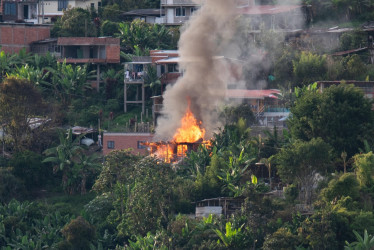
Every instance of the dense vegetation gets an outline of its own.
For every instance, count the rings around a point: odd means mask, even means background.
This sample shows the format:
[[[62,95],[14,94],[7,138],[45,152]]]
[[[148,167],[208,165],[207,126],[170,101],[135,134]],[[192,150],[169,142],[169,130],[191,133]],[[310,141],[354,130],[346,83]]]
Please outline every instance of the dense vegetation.
[[[99,91],[92,89],[90,81],[96,74],[88,65],[70,65],[59,63],[51,55],[41,56],[29,54],[24,51],[11,55],[0,52],[0,123],[7,136],[1,138],[2,147],[0,161],[0,249],[152,249],[343,249],[372,249],[374,244],[374,143],[373,139],[374,119],[371,101],[359,90],[343,80],[371,80],[374,76],[373,66],[368,64],[368,54],[332,57],[326,49],[312,46],[306,41],[301,44],[284,43],[277,32],[264,31],[252,45],[273,52],[265,58],[270,64],[261,74],[252,74],[249,66],[247,74],[268,82],[269,86],[285,90],[280,98],[292,114],[284,130],[275,128],[254,136],[251,127],[254,117],[247,105],[224,108],[222,114],[227,124],[215,134],[209,147],[201,146],[179,162],[170,165],[155,158],[135,155],[128,150],[112,152],[103,160],[98,153],[80,145],[81,136],[73,136],[72,131],[66,128],[74,125],[98,127],[98,118],[103,129],[123,129],[130,118],[140,114],[134,106],[130,114],[121,114],[123,73],[119,65],[103,69],[102,79],[105,83]],[[89,36],[114,35],[121,38],[122,60],[131,60],[132,55],[147,55],[150,49],[176,49],[180,31],[139,21],[125,22],[111,10],[125,10],[133,8],[158,7],[158,1],[108,1],[98,13],[79,9],[68,10],[62,19],[56,22],[54,32],[59,37],[85,33]],[[351,22],[369,21],[373,4],[369,1],[312,1],[313,24],[329,19]],[[229,217],[212,216],[202,219],[192,219],[196,201],[223,196],[243,198],[244,202],[240,210]],[[359,30],[341,35],[339,47],[333,51],[357,48],[366,39],[366,35]],[[339,80],[341,84],[326,89],[321,93],[314,82],[319,80]],[[156,79],[149,79],[147,96],[157,90]],[[272,197],[267,192],[284,187],[284,197]],[[75,22],[74,18],[87,21],[89,32]],[[35,128],[31,125],[34,117],[43,121]],[[266,174],[259,174],[262,167]],[[260,1],[265,4],[275,1]]]

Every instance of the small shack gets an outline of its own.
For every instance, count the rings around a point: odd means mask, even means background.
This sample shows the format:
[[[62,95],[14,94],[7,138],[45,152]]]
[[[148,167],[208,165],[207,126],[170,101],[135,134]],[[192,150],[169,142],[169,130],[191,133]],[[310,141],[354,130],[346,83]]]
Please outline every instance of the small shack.
[[[223,216],[228,217],[230,216],[237,211],[241,209],[241,207],[244,202],[244,198],[242,197],[218,197],[220,198],[216,198],[206,199],[196,202],[196,208],[195,217],[198,218],[207,217],[211,214],[216,215],[225,215]]]

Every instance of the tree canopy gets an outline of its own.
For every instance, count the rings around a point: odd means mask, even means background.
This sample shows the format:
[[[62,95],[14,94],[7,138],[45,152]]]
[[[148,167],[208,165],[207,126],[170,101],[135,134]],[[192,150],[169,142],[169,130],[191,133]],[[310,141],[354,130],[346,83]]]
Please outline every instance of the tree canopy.
[[[370,139],[372,134],[373,114],[370,100],[366,99],[361,91],[352,85],[342,84],[324,89],[323,93],[308,91],[297,100],[295,106],[291,108],[292,115],[288,123],[291,133],[294,138],[305,140],[320,137],[334,148],[336,156],[340,155],[344,151],[351,157],[358,152],[360,147],[362,148],[364,139]]]

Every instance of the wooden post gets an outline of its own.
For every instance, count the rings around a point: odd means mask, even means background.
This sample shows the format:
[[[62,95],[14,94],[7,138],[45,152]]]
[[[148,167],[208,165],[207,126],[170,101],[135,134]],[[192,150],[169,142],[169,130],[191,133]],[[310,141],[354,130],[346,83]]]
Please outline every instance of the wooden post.
[[[127,84],[125,81],[124,86],[124,112],[127,113]]]

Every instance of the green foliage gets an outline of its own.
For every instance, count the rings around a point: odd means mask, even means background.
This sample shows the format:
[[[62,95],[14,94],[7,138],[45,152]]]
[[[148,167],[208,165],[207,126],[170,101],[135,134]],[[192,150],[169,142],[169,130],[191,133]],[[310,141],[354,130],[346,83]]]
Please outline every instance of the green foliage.
[[[13,155],[12,159],[10,160],[9,164],[12,168],[12,171],[14,175],[24,182],[25,186],[29,189],[36,187],[41,187],[47,183],[49,177],[51,177],[52,171],[47,168],[46,164],[42,164],[42,156],[31,151],[22,151],[24,152],[19,152]]]
[[[361,31],[357,30],[353,32],[346,32],[342,34],[339,40],[340,42],[340,51],[345,51],[360,48],[366,46],[367,40],[366,34],[363,32],[359,32]]]
[[[359,197],[359,184],[354,174],[347,173],[342,175],[338,178],[334,179],[329,182],[328,187],[324,189],[321,191],[321,195],[325,201],[330,202],[337,199],[338,200],[343,197],[350,197],[354,200],[357,200]]]
[[[43,160],[43,163],[52,163],[54,173],[62,171],[62,184],[64,191],[70,194],[74,194],[76,191],[80,191],[83,195],[86,191],[86,187],[87,179],[96,174],[96,173],[100,167],[98,156],[94,154],[88,155],[90,156],[85,155],[83,146],[80,145],[80,141],[83,136],[83,134],[73,139],[72,130],[70,129],[65,137],[63,130],[59,132],[59,145],[45,150],[44,154],[48,157]]]
[[[52,29],[51,33],[53,37],[80,37],[85,36],[92,37],[97,35],[97,31],[92,18],[91,13],[87,10],[80,8],[70,8],[72,9],[65,10],[63,16],[57,20]]]
[[[238,123],[240,119],[243,119],[248,127],[250,124],[254,123],[255,119],[254,115],[251,108],[248,104],[242,104],[238,106],[229,106],[225,107],[225,108],[222,115],[225,117],[226,123],[227,124],[234,124]]]
[[[121,40],[121,44],[125,47],[125,52],[135,54],[136,50],[138,49],[140,53],[138,56],[142,55],[146,55],[150,49],[168,49],[175,48],[177,44],[172,44],[173,40],[169,29],[164,26],[157,24],[148,24],[143,21],[139,20],[135,20],[130,23],[119,23],[119,32],[118,36]]]
[[[297,236],[297,235],[292,234],[289,229],[285,228],[279,228],[277,231],[270,235],[266,235],[265,241],[263,245],[263,249],[269,250],[272,249],[277,249],[288,250],[294,249],[294,247],[299,245],[300,244],[300,240]]]
[[[362,237],[358,232],[354,230],[353,232],[354,232],[357,241],[350,243],[346,242],[346,247],[345,245],[344,249],[349,250],[369,250],[374,248],[374,236],[368,234],[367,230],[364,231],[364,236]]]
[[[299,191],[296,185],[294,184],[290,184],[292,185],[288,185],[285,189],[284,194],[287,201],[287,202],[292,203],[296,200],[299,194]]]
[[[372,130],[373,114],[370,101],[364,97],[363,92],[351,85],[341,84],[324,89],[323,93],[311,92],[307,92],[297,99],[295,106],[291,108],[292,117],[289,120],[289,128],[293,137],[304,140],[320,137],[334,148],[334,153],[337,158],[344,150],[349,158],[359,151],[357,150],[362,146],[363,140],[369,138]]]
[[[308,142],[300,141],[296,141],[288,147],[282,149],[277,155],[277,161],[279,165],[277,167],[279,175],[284,182],[295,182],[304,189],[304,200],[307,204],[311,204],[312,194],[312,187],[317,183],[316,174],[318,173],[324,176],[329,170],[329,164],[331,147],[320,138],[316,138]]]
[[[71,249],[90,249],[90,245],[93,241],[95,238],[95,229],[90,223],[86,221],[83,217],[79,216],[78,218],[74,219],[68,224],[63,227],[61,231],[67,243],[67,245],[71,245]]]
[[[9,77],[0,86],[0,119],[6,132],[11,138],[14,144],[14,150],[19,151],[23,149],[29,145],[33,138],[30,125],[32,121],[31,119],[43,114],[43,101],[41,95],[32,83],[26,80]]]
[[[101,35],[104,36],[113,36],[113,34],[117,33],[119,29],[119,27],[118,23],[107,20],[105,20],[101,25]]]
[[[111,33],[103,34],[101,35],[107,35],[112,36],[113,34],[118,32],[118,25],[116,23],[121,21],[121,15],[120,8],[118,4],[114,3],[115,4],[107,5],[104,7],[103,8],[101,14],[102,19],[105,20],[102,25],[102,30],[104,30],[104,22],[106,27],[109,22],[112,26],[117,28],[117,29],[106,30],[108,31],[112,31]]]
[[[373,152],[370,152],[366,154],[358,154],[354,156],[354,161],[355,159],[354,166],[355,164],[357,178],[359,182],[361,187],[372,188],[374,185],[374,181],[373,177],[374,173],[374,156]]]
[[[302,52],[299,59],[293,61],[293,71],[295,76],[295,80],[297,85],[305,85],[310,84],[318,80],[322,80],[325,78],[327,71],[327,65],[326,56],[321,56],[308,52]]]
[[[60,230],[72,218],[68,215],[63,216],[57,211],[49,212],[45,207],[37,203],[23,202],[23,203],[13,200],[4,206],[0,205],[0,246],[4,246],[9,248],[1,248],[4,249],[37,249],[54,248],[61,239]]]
[[[26,191],[25,187],[22,181],[18,178],[12,174],[12,169],[1,167],[0,168],[0,204],[9,202],[11,199],[16,198],[22,198]]]
[[[129,240],[129,244],[128,249],[135,250],[151,250],[155,249],[166,250],[168,249],[168,247],[164,245],[164,244],[160,238],[163,237],[162,233],[158,232],[154,235],[152,235],[149,231],[146,236],[142,237],[143,236],[136,236],[136,241],[132,242],[134,241]]]
[[[244,242],[243,242],[244,234],[240,231],[242,231],[242,227],[236,228],[230,223],[232,222],[226,222],[225,232],[222,231],[218,229],[213,230],[217,234],[221,241],[226,247],[239,249]]]

